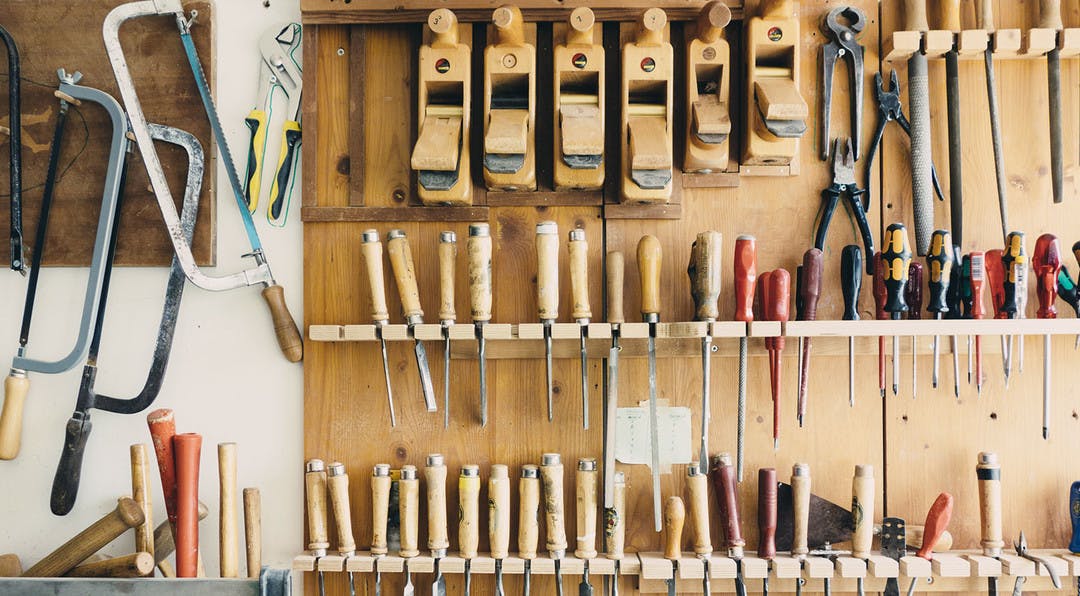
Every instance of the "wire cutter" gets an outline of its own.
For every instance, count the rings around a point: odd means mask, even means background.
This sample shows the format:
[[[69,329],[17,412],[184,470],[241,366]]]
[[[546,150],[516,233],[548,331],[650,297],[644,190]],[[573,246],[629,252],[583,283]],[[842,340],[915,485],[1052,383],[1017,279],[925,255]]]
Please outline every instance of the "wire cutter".
[[[879,117],[872,144],[869,151],[866,172],[866,182],[864,192],[870,197],[871,179],[873,168],[873,162],[883,137],[887,124],[895,120],[910,139],[910,123],[903,112],[900,97],[900,88],[898,74],[894,69],[891,73],[891,91],[886,91],[883,86],[883,78],[880,73],[875,73],[875,97],[877,102]],[[939,200],[944,201],[943,193],[937,173],[936,168],[932,166],[932,179],[934,188]]]
[[[847,59],[848,65],[852,123],[851,127],[854,144],[854,160],[859,160],[862,136],[864,63],[864,48],[857,41],[867,22],[865,14],[856,7],[836,7],[827,14],[824,25],[824,33],[831,40],[822,47],[822,84],[823,94],[820,139],[822,160],[827,160],[829,156],[832,87],[836,62],[841,59]],[[840,20],[841,15],[851,24],[842,24]]]
[[[296,159],[296,149],[301,142],[300,105],[302,86],[302,69],[299,55],[302,38],[302,25],[294,22],[272,26],[262,37],[259,44],[261,55],[261,72],[257,103],[244,120],[251,133],[245,181],[245,198],[250,212],[254,213],[259,203],[264,158],[267,148],[267,131],[274,112],[275,90],[282,90],[287,101],[281,140],[281,147],[271,189],[267,217],[271,224],[279,227],[285,225],[289,200],[293,191],[292,176]]]
[[[858,188],[856,181],[852,143],[850,139],[838,138],[835,142],[832,184],[822,191],[823,207],[815,239],[815,247],[823,251],[828,227],[841,197],[845,198],[849,211],[859,228],[863,241],[865,253],[871,255],[875,254],[873,235],[866,214],[869,204],[863,205],[863,194],[869,199],[869,194]],[[873,275],[873,259],[866,259],[867,273]]]

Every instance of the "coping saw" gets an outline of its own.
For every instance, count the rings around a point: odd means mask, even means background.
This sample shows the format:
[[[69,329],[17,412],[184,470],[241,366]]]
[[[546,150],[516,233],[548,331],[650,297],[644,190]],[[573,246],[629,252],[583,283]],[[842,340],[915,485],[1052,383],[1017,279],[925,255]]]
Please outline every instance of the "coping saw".
[[[6,47],[8,56],[9,125],[9,129],[10,220],[11,269],[26,275],[24,260],[22,238],[22,219],[21,196],[22,187],[21,168],[21,83],[20,58],[17,46],[10,33],[0,26],[0,38]]]

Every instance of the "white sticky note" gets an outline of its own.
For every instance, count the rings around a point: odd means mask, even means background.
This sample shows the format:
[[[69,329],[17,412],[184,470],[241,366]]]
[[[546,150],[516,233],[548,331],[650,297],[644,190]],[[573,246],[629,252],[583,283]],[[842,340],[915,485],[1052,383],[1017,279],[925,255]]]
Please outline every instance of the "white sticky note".
[[[661,473],[669,473],[671,465],[680,464],[689,464],[692,460],[692,446],[693,438],[690,409],[685,407],[669,407],[667,400],[658,400],[657,409],[659,459]],[[650,422],[648,400],[639,403],[639,407],[619,408],[617,412],[615,456],[620,463],[646,465],[651,466]]]

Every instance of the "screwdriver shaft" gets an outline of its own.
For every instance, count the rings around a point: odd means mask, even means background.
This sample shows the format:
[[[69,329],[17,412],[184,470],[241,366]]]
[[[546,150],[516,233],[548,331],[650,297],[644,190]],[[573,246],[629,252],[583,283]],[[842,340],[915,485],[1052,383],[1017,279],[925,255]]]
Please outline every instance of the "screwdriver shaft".
[[[737,405],[737,435],[736,464],[737,480],[741,483],[743,476],[744,450],[744,444],[746,409],[746,387],[747,365],[748,340],[744,335],[739,342],[738,388]]]
[[[1050,412],[1051,376],[1051,335],[1045,334],[1043,341],[1044,358],[1043,365],[1043,407],[1042,436],[1047,441],[1049,434]]]
[[[892,392],[894,396],[898,395],[898,392],[900,380],[900,360],[899,356],[900,350],[900,341],[899,336],[894,335],[892,343]]]
[[[981,345],[981,336],[977,335],[975,337],[975,370],[977,393],[981,396],[981,391],[983,379],[982,372],[982,365],[983,363]]]
[[[917,393],[917,341],[918,337],[913,335],[911,339],[912,355],[912,396],[915,400]]]
[[[959,347],[958,337],[954,334],[951,338],[951,346],[953,357],[954,389],[954,394],[955,398],[959,399],[960,372],[959,357],[958,351]]]
[[[848,346],[849,382],[849,407],[854,407],[855,401],[855,391],[854,387],[855,383],[854,366],[854,336],[849,336]]]
[[[588,430],[589,426],[588,382],[587,371],[587,350],[586,343],[588,326],[587,328],[587,322],[581,325],[579,340],[580,344],[581,378],[582,411],[583,421],[583,429]]]
[[[553,422],[553,384],[552,361],[552,321],[546,319],[543,324],[545,347],[546,369],[547,403],[547,410],[549,422]]]

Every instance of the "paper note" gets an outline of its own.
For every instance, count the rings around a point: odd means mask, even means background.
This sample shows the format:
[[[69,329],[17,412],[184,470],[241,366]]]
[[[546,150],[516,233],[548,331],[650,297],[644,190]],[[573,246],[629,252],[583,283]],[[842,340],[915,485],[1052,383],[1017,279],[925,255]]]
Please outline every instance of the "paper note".
[[[658,400],[657,407],[659,459],[661,473],[669,473],[671,466],[675,464],[689,464],[692,460],[692,445],[694,436],[691,427],[691,413],[688,407],[670,407],[666,400]],[[619,408],[617,412],[615,454],[617,461],[626,464],[651,465],[650,422],[648,400],[639,403],[639,407]]]

